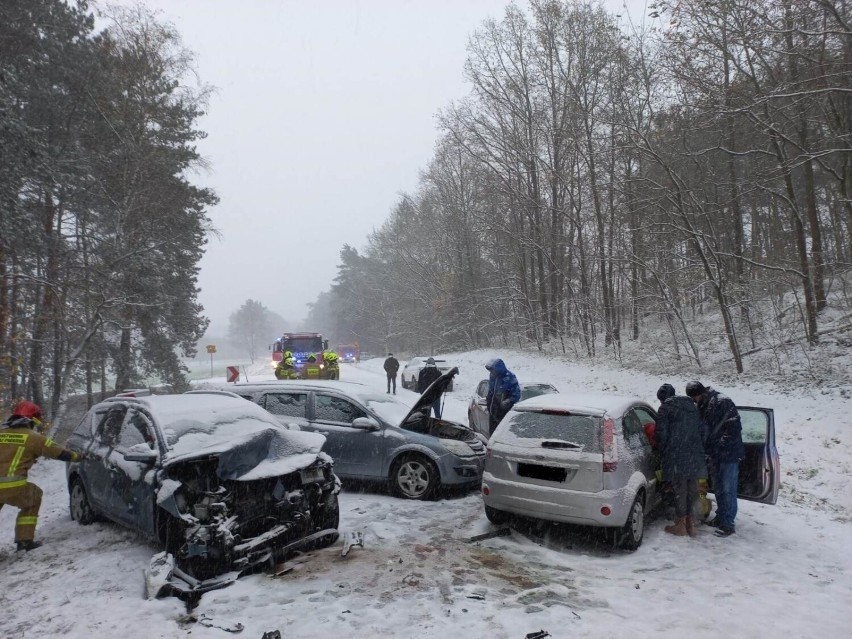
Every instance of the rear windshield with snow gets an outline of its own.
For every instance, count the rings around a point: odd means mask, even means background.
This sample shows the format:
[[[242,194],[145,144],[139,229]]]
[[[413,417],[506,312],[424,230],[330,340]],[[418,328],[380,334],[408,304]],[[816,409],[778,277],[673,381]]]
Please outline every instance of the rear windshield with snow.
[[[538,384],[534,385],[528,385],[522,388],[520,401],[521,401],[545,394],[551,394],[556,392],[553,387],[545,384]]]
[[[584,452],[601,453],[601,418],[583,415],[557,414],[528,411],[516,411],[511,413],[500,427],[500,442],[507,443],[530,444],[534,442],[538,446],[542,440],[549,440],[574,443],[580,446]]]

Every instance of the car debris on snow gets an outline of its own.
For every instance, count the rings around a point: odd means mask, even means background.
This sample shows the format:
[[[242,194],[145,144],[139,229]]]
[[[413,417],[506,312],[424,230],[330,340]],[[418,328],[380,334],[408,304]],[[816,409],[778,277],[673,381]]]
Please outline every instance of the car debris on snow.
[[[496,530],[485,533],[471,537],[467,541],[471,543],[477,542],[493,538],[511,535],[511,527],[503,527]]]
[[[343,548],[341,556],[346,557],[353,547],[357,547],[364,548],[363,544],[364,536],[362,531],[346,531],[343,535]]]

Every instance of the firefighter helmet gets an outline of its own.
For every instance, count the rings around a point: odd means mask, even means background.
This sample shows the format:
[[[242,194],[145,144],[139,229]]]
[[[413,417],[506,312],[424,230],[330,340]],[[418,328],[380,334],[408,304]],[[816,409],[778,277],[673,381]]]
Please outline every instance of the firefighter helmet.
[[[12,417],[23,417],[40,421],[43,421],[43,415],[40,406],[32,402],[24,400],[18,403],[12,413]]]

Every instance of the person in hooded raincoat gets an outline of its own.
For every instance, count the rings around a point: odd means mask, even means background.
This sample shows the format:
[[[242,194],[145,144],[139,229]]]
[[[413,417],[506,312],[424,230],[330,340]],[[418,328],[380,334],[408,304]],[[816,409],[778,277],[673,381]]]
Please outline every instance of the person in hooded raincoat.
[[[520,399],[521,391],[517,378],[506,366],[502,359],[497,358],[489,361],[485,367],[490,373],[486,403],[489,415],[489,435],[492,434],[502,419]]]

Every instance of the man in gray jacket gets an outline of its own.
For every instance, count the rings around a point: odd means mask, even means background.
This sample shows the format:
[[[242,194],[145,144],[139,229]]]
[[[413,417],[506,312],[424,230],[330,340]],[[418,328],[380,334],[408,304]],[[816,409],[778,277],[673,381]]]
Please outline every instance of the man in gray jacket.
[[[657,417],[655,432],[655,437],[661,456],[663,480],[669,482],[674,493],[676,518],[674,525],[665,527],[665,532],[678,536],[688,535],[693,538],[696,534],[693,512],[698,498],[698,480],[706,476],[704,445],[703,421],[693,400],[685,396],[676,396],[673,386],[665,383],[657,392],[657,396],[661,403]]]

